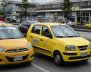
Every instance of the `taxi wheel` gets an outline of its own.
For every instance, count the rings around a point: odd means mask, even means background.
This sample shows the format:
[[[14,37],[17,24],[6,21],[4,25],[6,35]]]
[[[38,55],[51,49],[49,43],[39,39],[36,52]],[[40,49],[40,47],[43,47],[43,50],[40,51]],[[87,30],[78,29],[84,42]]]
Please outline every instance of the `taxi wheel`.
[[[56,52],[56,54],[55,52],[53,57],[54,59],[54,63],[59,66],[64,64],[64,61],[61,54],[59,53],[61,52]]]
[[[84,63],[88,63],[88,58],[87,60],[83,60],[82,62]]]

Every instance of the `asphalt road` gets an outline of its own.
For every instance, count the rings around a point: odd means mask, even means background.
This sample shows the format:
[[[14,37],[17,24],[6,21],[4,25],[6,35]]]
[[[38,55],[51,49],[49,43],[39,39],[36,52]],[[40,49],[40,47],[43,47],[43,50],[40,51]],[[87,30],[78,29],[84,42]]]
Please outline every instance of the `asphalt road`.
[[[81,62],[71,63],[67,63],[62,66],[57,66],[53,63],[53,59],[49,57],[39,54],[35,54],[35,57],[33,62],[30,66],[30,64],[22,64],[14,65],[0,66],[0,72],[91,72],[91,59],[88,59],[90,60],[86,63]],[[87,32],[81,32],[77,31],[80,35],[81,36],[90,40],[91,40],[91,33]]]
[[[39,54],[35,54],[35,58],[32,64],[30,65],[24,64],[16,65],[4,66],[0,67],[0,72],[91,72],[91,59],[86,63],[79,62],[77,63],[78,62],[74,63],[68,63],[62,66],[56,66],[53,62],[52,58]]]
[[[91,32],[86,32],[76,31],[80,34],[79,35],[91,41]]]

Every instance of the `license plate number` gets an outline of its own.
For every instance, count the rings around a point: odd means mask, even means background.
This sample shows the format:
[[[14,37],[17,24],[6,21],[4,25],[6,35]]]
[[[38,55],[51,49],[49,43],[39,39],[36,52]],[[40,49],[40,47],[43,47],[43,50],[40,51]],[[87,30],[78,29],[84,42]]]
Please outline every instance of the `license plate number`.
[[[81,55],[81,57],[87,56],[87,52],[82,52]]]
[[[23,57],[21,56],[15,56],[14,59],[14,61],[19,61],[23,60]]]

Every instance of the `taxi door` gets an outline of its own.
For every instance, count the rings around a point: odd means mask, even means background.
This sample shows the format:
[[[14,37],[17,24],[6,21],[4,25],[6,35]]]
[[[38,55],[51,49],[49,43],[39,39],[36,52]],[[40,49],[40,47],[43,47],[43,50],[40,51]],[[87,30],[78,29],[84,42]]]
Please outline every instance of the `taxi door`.
[[[52,56],[52,52],[51,54],[53,48],[51,47],[53,46],[52,35],[50,31],[47,26],[43,26],[41,31],[40,44],[41,42],[42,53],[49,56]]]
[[[38,51],[39,49],[37,48],[40,48],[40,35],[41,25],[34,25],[30,33],[27,34],[29,34],[28,37],[29,41],[32,43],[34,50],[34,51]]]

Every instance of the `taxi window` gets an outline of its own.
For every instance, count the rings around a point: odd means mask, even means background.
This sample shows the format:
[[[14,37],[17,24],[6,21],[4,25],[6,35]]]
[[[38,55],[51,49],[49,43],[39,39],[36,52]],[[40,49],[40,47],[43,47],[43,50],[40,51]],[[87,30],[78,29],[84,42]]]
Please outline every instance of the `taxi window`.
[[[70,27],[66,25],[54,25],[56,26],[51,26],[51,29],[53,33],[56,37],[78,37],[79,35]]]
[[[20,31],[16,28],[14,27],[0,27],[0,39],[11,39],[24,38]]]
[[[49,30],[46,26],[43,26],[42,29],[42,36],[44,36],[48,37],[50,34],[52,36]]]
[[[40,34],[40,32],[41,26],[39,25],[37,25],[33,27],[31,32],[36,34]]]

